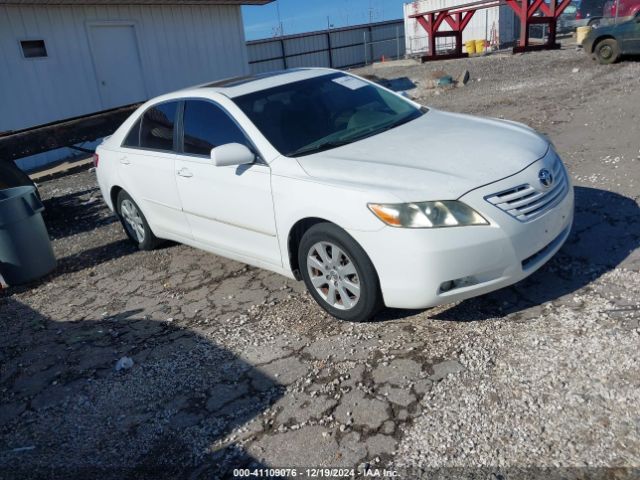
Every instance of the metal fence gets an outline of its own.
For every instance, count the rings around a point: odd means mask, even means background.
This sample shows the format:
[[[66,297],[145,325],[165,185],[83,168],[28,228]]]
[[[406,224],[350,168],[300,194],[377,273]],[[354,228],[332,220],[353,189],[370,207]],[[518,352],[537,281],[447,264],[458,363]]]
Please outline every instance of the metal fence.
[[[299,67],[315,67],[346,68],[360,66],[384,59],[402,58],[405,54],[404,25],[403,19],[369,24],[271,38],[247,42],[249,62],[252,73],[259,73],[276,70]]]

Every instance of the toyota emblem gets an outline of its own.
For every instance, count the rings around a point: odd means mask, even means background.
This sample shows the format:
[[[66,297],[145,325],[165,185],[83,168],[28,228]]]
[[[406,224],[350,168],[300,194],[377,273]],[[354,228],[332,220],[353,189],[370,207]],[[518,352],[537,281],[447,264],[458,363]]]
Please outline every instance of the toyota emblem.
[[[547,169],[543,169],[539,172],[538,176],[541,183],[544,187],[548,188],[552,186],[554,180],[553,177],[552,173],[548,170]]]

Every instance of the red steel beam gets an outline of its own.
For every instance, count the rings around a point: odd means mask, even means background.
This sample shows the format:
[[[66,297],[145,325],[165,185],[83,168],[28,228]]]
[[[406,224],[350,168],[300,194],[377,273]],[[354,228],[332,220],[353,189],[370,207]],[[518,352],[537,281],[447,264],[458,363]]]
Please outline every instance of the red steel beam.
[[[519,16],[521,24],[519,46],[514,48],[514,52],[545,48],[558,48],[556,41],[556,27],[557,19],[572,0],[547,0],[530,0],[480,0],[471,3],[427,11],[410,15],[409,18],[415,18],[427,33],[429,40],[429,56],[422,58],[430,60],[443,57],[436,54],[436,37],[456,37],[455,53],[447,55],[448,59],[456,56],[467,56],[462,53],[462,33],[477,10],[507,5]],[[548,41],[545,45],[530,45],[529,38],[529,26],[533,24],[547,24],[549,28]],[[452,31],[438,31],[445,21]],[[543,16],[534,16],[539,9]]]
[[[464,30],[465,26],[466,27],[473,16],[475,14],[476,10],[472,10],[465,13],[461,21],[460,30]]]

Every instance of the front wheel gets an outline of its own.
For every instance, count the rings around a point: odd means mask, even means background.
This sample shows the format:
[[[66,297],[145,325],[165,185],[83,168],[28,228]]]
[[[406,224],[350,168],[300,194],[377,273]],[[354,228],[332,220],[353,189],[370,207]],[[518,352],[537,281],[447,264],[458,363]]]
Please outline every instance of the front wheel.
[[[377,274],[370,260],[364,251],[353,238],[340,228],[330,223],[321,223],[313,226],[304,235],[299,246],[298,259],[302,276],[307,288],[318,304],[330,314],[342,320],[357,322],[369,321],[382,307],[382,299]]]
[[[619,54],[619,48],[618,43],[615,39],[611,38],[607,38],[597,43],[594,48],[594,55],[599,64],[611,64],[617,61]]]

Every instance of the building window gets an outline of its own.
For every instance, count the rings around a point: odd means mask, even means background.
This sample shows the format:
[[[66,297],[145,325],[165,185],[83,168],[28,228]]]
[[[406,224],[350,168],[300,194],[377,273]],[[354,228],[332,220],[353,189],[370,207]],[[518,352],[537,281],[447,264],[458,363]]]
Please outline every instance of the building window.
[[[47,52],[44,40],[25,40],[20,42],[24,58],[39,58],[48,57]]]

